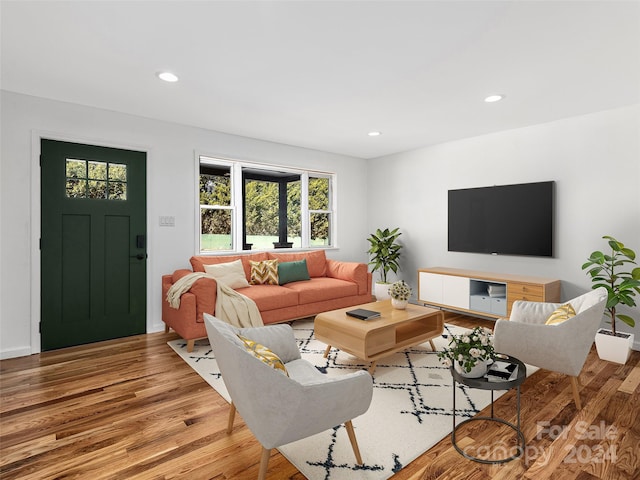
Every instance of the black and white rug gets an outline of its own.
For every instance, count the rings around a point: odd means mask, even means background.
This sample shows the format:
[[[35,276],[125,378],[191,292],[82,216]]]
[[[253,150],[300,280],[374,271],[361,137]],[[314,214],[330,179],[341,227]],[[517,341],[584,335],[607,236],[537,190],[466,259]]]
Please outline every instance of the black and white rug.
[[[342,426],[278,448],[280,452],[310,480],[382,480],[390,477],[450,433],[452,429],[452,379],[448,369],[441,364],[427,342],[378,361],[374,376],[373,400],[368,411],[353,422],[364,465],[357,466],[346,432]],[[365,368],[370,365],[344,352],[333,349],[327,358],[322,358],[326,345],[313,337],[313,320],[300,320],[292,323],[302,356],[328,375],[338,375]],[[215,358],[207,340],[197,340],[193,353],[187,353],[185,340],[174,340],[168,344],[225,399],[230,400],[218,370]],[[456,397],[456,422],[472,417],[490,403],[490,391],[470,389],[459,385]],[[463,328],[446,325],[444,335],[433,340],[437,350],[442,350],[448,343],[447,335],[463,333]],[[495,392],[496,399],[505,392]]]

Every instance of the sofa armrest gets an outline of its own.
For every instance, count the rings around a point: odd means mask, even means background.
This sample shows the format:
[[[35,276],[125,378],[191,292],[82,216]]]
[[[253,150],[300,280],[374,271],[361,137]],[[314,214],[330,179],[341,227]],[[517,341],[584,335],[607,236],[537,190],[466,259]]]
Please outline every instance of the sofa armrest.
[[[203,313],[207,313],[214,314],[217,295],[217,283],[215,279],[211,277],[204,277],[196,280],[189,290],[181,296],[181,303],[179,311],[181,311],[185,300],[195,303],[195,318],[192,320],[198,323],[203,323]],[[163,312],[165,304],[169,308],[166,298],[167,293],[171,285],[183,277],[194,272],[187,269],[176,270],[172,275],[164,275],[162,278],[162,290]],[[194,298],[193,300],[189,299],[191,294]]]
[[[358,294],[361,295],[365,294],[369,291],[368,284],[371,284],[368,280],[368,271],[367,266],[363,263],[339,261],[327,259],[326,268],[326,273],[327,277],[335,278],[356,283],[358,287]]]

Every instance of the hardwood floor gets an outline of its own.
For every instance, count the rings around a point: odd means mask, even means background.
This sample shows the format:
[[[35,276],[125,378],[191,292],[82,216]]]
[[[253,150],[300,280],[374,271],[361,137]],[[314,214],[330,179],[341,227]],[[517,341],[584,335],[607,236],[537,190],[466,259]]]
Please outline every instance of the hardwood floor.
[[[0,477],[4,479],[169,479],[176,478],[253,480],[257,477],[261,448],[238,415],[232,435],[225,433],[229,405],[165,344],[177,335],[156,333],[71,348],[0,362]],[[466,460],[452,448],[449,436],[391,478],[395,480],[460,479],[640,479],[640,352],[634,352],[626,366],[600,361],[592,350],[581,376],[583,410],[576,412],[569,380],[565,376],[541,370],[526,380],[522,387],[522,420],[527,447],[524,458],[494,467]],[[487,445],[500,437],[503,426],[474,422],[457,436],[461,445]],[[301,473],[274,449],[266,479],[304,479]],[[513,418],[514,392],[509,392],[496,401],[496,415]],[[492,324],[468,317],[450,316],[446,322],[467,326]]]

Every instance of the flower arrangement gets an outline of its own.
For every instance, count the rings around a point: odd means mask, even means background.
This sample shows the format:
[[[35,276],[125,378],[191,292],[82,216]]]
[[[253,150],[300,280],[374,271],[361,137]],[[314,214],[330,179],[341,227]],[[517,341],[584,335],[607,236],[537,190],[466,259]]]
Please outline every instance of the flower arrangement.
[[[408,301],[412,293],[412,290],[408,284],[402,280],[395,282],[389,287],[388,292],[391,298],[398,300],[404,301]]]
[[[446,366],[449,367],[455,363],[468,374],[478,361],[485,361],[493,359],[495,354],[491,330],[481,327],[475,327],[471,332],[456,336],[454,334],[449,343],[449,347],[438,353],[439,360]]]

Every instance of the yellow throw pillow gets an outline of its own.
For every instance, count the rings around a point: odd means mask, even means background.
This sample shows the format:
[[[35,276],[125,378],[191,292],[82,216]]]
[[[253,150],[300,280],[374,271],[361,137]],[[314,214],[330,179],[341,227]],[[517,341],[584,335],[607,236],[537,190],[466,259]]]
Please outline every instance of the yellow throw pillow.
[[[240,335],[238,336],[244,344],[248,352],[261,361],[266,364],[288,376],[288,373],[284,364],[280,358],[276,354],[266,347],[261,344]]]
[[[256,285],[278,285],[278,259],[266,260],[258,262],[254,261],[250,261],[251,269],[251,284]]]
[[[576,315],[574,308],[569,304],[565,304],[557,309],[550,315],[545,323],[547,325],[557,325],[562,323],[572,317]]]

